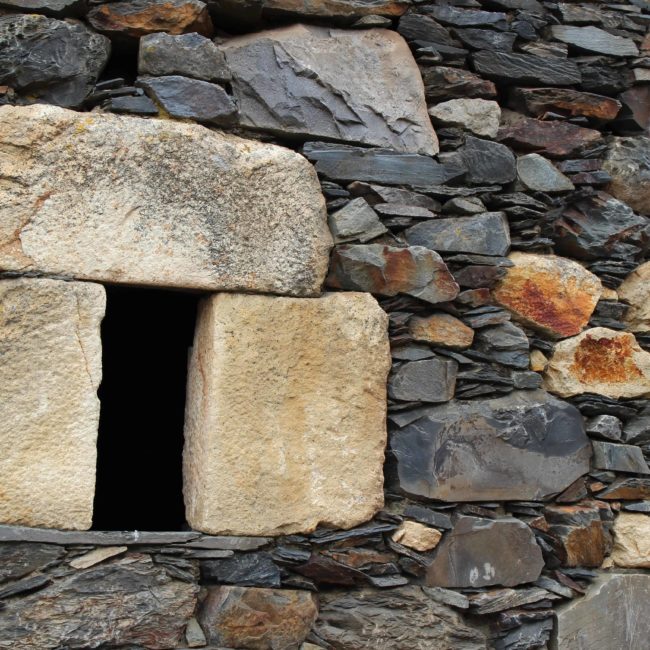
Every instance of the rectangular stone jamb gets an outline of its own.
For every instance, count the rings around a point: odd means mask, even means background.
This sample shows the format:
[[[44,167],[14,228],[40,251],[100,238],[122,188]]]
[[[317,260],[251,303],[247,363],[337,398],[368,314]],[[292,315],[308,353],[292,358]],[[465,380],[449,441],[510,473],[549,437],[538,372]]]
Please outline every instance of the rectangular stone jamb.
[[[361,293],[332,293],[316,300],[220,293],[204,299],[200,307],[188,378],[184,459],[184,490],[188,522],[194,529],[213,534],[246,535],[272,535],[312,531],[320,523],[346,529],[370,519],[383,504],[383,467],[386,438],[386,379],[390,364],[386,316],[372,296]]]
[[[105,307],[105,289],[99,284],[43,279],[0,279],[0,436],[0,522],[49,528],[85,530],[91,527],[95,479],[97,432],[100,406],[96,391],[101,379],[101,357],[100,326]]]

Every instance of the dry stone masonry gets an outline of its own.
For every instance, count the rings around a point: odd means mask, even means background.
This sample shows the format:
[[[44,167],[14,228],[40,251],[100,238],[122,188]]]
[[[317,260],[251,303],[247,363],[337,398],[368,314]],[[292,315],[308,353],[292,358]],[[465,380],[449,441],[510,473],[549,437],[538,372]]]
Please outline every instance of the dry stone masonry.
[[[647,0],[553,2],[532,0],[0,0],[0,649],[13,650],[357,650],[648,650],[650,608],[650,5]],[[151,482],[146,515],[175,509],[160,487],[177,485],[178,524],[104,526],[106,507],[116,522],[140,495],[115,489],[134,484],[134,472]],[[131,378],[141,428],[125,434],[115,414],[134,416],[125,400],[112,401],[114,386]],[[171,393],[156,394],[152,413],[144,397],[153,385],[178,387],[177,418],[161,416]],[[147,454],[131,473],[119,462],[141,446]],[[137,352],[147,346],[154,350],[144,363]]]

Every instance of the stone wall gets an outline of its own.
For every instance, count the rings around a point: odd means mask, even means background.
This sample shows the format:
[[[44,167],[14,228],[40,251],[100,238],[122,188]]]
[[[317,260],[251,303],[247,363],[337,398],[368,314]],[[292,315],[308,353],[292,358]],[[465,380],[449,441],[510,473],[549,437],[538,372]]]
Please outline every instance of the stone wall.
[[[646,650],[650,631],[650,5],[647,1],[558,3],[533,0],[137,0],[0,0],[0,647],[15,650],[159,650],[176,648],[456,650],[615,649]],[[199,293],[201,297],[187,380],[183,464],[186,531],[92,531],[102,368],[101,326],[108,284]]]

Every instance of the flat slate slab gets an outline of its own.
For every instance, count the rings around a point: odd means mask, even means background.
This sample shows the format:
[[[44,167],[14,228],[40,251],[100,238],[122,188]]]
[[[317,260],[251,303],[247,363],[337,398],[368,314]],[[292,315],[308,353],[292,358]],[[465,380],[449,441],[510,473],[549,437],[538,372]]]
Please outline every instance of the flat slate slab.
[[[311,165],[301,156],[281,147],[241,139],[192,124],[100,114],[74,112],[52,106],[39,105],[28,107],[0,106],[0,144],[6,152],[0,172],[0,270],[43,273],[108,282],[193,289],[266,292],[304,296],[318,295],[326,272],[331,242],[320,186]]]

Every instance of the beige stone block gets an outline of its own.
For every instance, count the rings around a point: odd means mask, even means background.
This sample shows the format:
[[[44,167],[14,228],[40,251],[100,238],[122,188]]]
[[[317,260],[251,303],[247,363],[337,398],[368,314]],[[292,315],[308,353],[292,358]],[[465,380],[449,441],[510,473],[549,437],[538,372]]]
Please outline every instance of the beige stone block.
[[[618,290],[620,299],[630,305],[629,309],[626,314],[625,320],[631,330],[635,332],[650,332],[650,262],[646,262],[635,269],[624,281],[620,286]]]
[[[0,445],[0,523],[67,529],[87,529],[91,526],[95,482],[96,442],[100,408],[97,391],[101,378],[101,346],[99,329],[105,307],[105,290],[99,284],[43,279],[8,279],[0,281]]]
[[[311,531],[320,523],[347,529],[371,518],[383,504],[383,466],[386,437],[386,379],[390,364],[386,315],[371,295],[362,293],[332,293],[316,300],[234,294],[217,294],[205,299],[200,307],[189,371],[184,450],[184,491],[188,522],[195,529],[210,533],[245,535],[272,535]]]
[[[622,513],[616,518],[613,531],[615,541],[611,559],[616,566],[624,568],[641,568],[650,569],[650,515],[642,514]]]
[[[442,533],[435,529],[413,521],[404,521],[395,532],[392,537],[393,541],[416,550],[423,552],[430,550],[436,547],[442,538]]]

